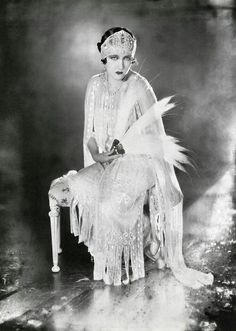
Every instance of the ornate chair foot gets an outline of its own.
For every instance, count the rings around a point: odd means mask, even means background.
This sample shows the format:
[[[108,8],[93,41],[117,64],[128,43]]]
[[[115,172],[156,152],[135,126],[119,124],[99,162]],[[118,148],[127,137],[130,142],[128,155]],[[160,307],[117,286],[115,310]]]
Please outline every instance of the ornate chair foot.
[[[60,271],[60,267],[56,265],[54,265],[51,269],[53,273],[56,273]]]

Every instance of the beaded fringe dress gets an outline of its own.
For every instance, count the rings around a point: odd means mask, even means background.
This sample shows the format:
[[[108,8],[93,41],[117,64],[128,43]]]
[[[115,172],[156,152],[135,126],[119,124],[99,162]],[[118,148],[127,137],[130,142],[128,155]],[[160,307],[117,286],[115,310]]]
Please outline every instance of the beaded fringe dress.
[[[106,73],[101,73],[92,77],[88,84],[85,100],[84,151],[84,168],[68,178],[70,189],[74,198],[71,205],[71,232],[79,238],[79,242],[84,242],[87,246],[94,259],[94,280],[104,280],[106,284],[120,285],[122,277],[122,262],[124,262],[127,283],[131,272],[133,280],[145,277],[144,260],[144,250],[154,239],[159,241],[161,254],[167,267],[171,268],[176,278],[185,285],[196,288],[213,283],[213,277],[211,273],[206,273],[188,268],[185,264],[182,251],[183,218],[182,213],[183,196],[174,171],[174,166],[180,166],[186,160],[181,148],[172,137],[166,135],[164,129],[161,116],[166,111],[172,107],[168,98],[158,102],[152,88],[146,79],[134,71],[130,71],[126,79],[117,93],[109,93]],[[91,136],[95,137],[100,152],[109,151],[114,139],[119,139],[122,143],[126,152],[124,156],[105,164],[94,163],[87,146],[87,142]],[[148,213],[144,214],[144,204],[148,205]]]

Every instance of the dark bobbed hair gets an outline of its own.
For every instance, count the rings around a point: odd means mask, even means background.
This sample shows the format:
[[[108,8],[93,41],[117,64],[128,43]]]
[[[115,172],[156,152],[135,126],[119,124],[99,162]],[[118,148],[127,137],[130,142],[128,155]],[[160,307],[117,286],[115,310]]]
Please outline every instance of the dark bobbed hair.
[[[113,34],[122,30],[126,31],[128,33],[134,38],[134,36],[131,31],[130,32],[127,28],[121,27],[114,27],[109,29],[108,29],[103,35],[100,42],[97,43],[97,47],[99,52],[101,53],[101,46],[105,41],[107,38]],[[108,63],[106,58],[105,59],[101,59],[101,62],[104,64]]]

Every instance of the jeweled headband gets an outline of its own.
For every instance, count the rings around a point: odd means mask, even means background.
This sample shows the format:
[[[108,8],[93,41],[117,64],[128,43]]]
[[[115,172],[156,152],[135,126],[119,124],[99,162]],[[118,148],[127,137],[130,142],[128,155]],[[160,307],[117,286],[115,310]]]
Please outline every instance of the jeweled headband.
[[[123,30],[121,30],[117,32],[108,37],[101,46],[101,58],[103,59],[110,55],[115,54],[116,49],[118,48],[123,51],[121,52],[123,53],[127,53],[134,57],[136,51],[137,43],[136,38],[131,36],[130,34]]]

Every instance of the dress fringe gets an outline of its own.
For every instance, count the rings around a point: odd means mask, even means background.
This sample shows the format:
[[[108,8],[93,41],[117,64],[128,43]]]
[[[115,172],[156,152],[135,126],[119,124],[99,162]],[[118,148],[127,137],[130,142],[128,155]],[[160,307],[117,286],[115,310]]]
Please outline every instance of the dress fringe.
[[[70,210],[70,230],[73,235],[74,233],[74,236],[78,236],[78,243],[84,242],[86,246],[90,247],[92,239],[93,219],[94,221],[95,214],[91,208],[91,204],[90,206],[85,203],[83,203],[74,199],[73,199],[71,203]]]
[[[144,264],[143,221],[143,196],[139,203],[139,208],[137,220],[133,229],[128,232],[118,233],[116,232],[108,233],[104,241],[103,251],[95,252],[94,257],[94,280],[103,280],[108,285],[114,284],[116,286],[121,285],[122,281],[122,261],[124,264],[124,269],[126,277],[123,281],[124,285],[131,280],[136,280],[145,276]],[[130,268],[132,272],[130,276]]]

